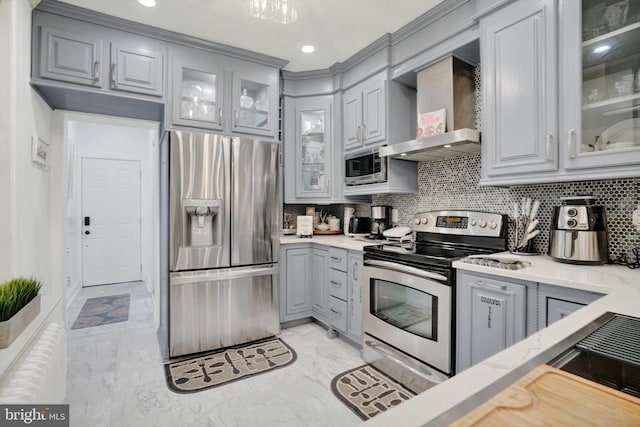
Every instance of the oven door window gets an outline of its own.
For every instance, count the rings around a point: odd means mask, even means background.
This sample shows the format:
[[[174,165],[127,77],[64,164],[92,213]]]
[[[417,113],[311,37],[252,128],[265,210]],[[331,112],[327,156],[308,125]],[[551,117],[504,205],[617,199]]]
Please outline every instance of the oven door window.
[[[437,316],[438,298],[432,295],[400,284],[378,279],[371,280],[370,307],[371,314],[381,320],[405,331],[437,342]]]

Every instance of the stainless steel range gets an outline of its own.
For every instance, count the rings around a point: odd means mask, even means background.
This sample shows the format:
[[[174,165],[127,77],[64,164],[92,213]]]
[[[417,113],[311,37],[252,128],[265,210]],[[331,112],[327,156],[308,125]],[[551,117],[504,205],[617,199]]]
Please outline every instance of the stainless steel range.
[[[414,241],[408,244],[385,244],[377,246],[365,247],[363,292],[364,314],[364,359],[416,392],[423,391],[455,374],[454,358],[455,352],[455,271],[452,266],[453,261],[475,254],[493,253],[506,250],[508,221],[505,215],[472,211],[435,211],[419,213],[414,216]]]

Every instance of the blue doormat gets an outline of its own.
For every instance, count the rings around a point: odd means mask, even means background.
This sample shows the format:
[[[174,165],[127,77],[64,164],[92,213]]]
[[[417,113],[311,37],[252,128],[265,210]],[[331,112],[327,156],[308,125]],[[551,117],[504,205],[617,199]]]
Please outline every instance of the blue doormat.
[[[98,297],[87,299],[71,329],[77,329],[97,326],[127,321],[129,316],[130,294],[115,295],[102,297]]]

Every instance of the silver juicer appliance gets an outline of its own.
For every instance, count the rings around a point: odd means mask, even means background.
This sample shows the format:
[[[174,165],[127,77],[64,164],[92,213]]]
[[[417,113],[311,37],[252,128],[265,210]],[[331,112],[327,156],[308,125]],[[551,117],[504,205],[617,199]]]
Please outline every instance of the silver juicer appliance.
[[[607,221],[604,207],[595,205],[595,198],[591,196],[572,196],[561,199],[562,205],[554,208],[551,224],[548,255],[558,261],[566,263],[599,265],[607,263],[608,255]]]

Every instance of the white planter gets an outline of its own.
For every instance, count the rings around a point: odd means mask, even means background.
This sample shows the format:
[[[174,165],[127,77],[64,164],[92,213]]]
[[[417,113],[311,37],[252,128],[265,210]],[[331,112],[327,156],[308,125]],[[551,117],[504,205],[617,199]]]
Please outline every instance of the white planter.
[[[6,321],[0,323],[0,349],[9,347],[11,344],[30,323],[32,321],[37,317],[40,311],[41,296],[38,295],[12,317]]]

